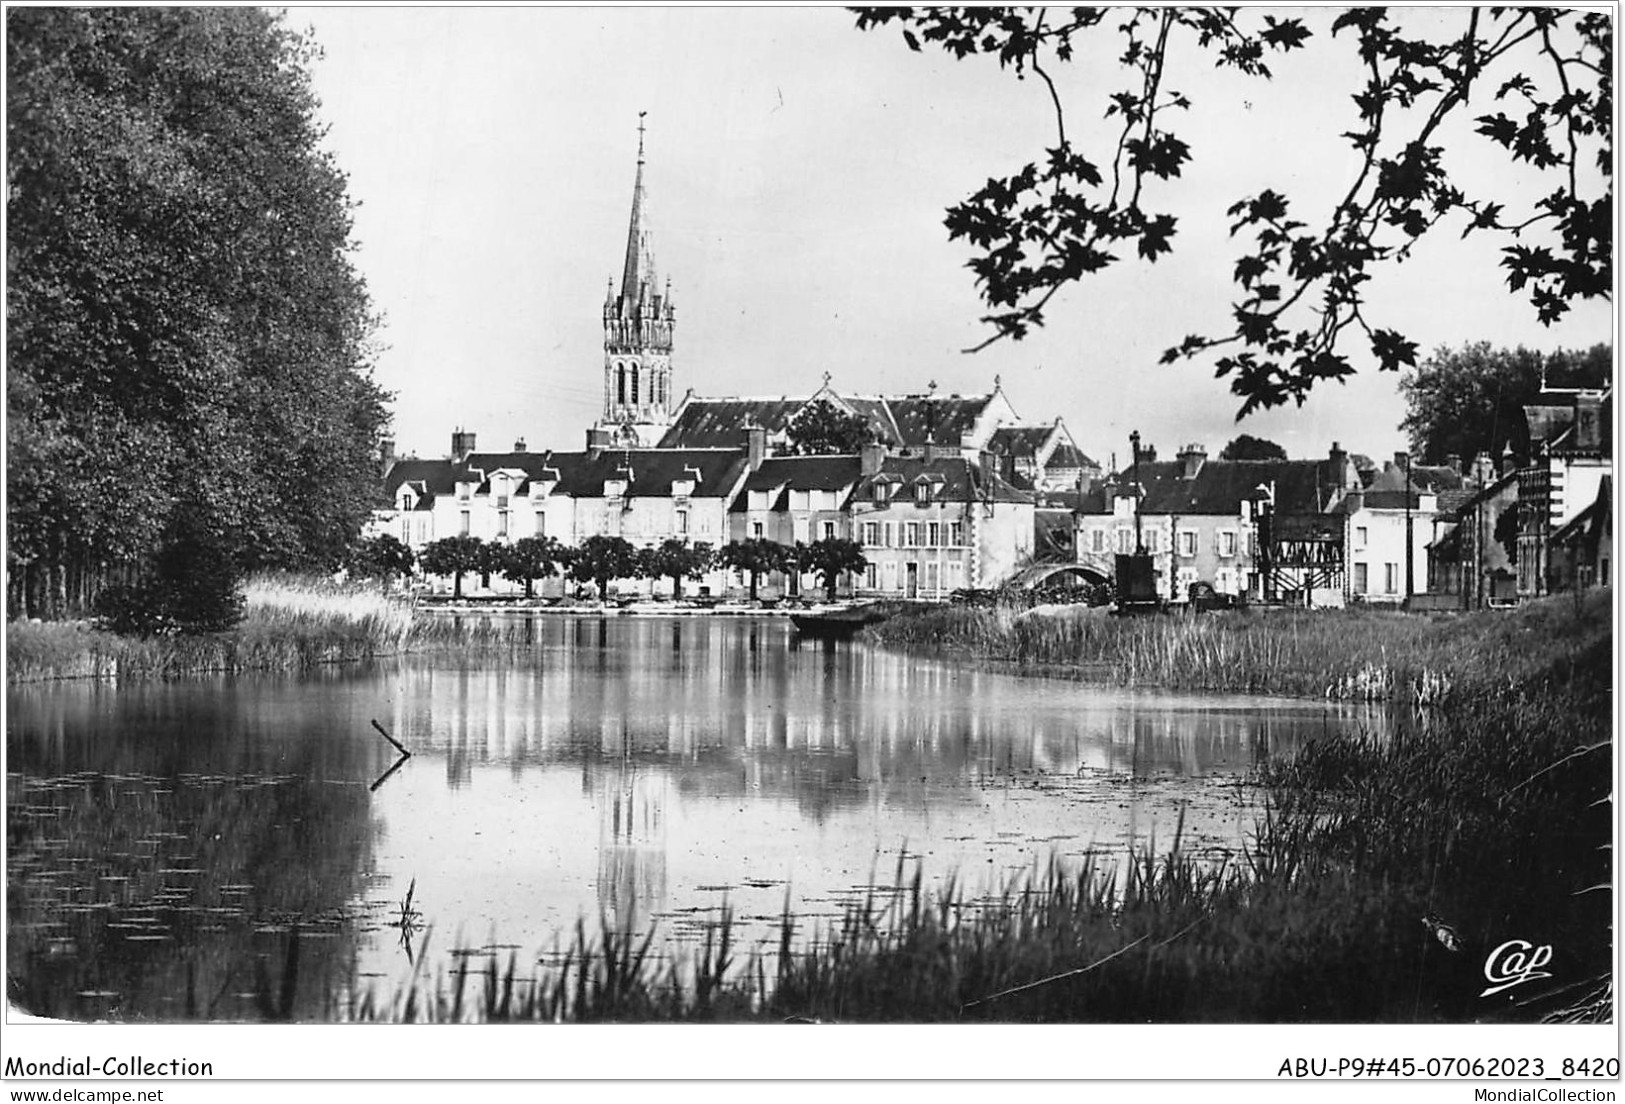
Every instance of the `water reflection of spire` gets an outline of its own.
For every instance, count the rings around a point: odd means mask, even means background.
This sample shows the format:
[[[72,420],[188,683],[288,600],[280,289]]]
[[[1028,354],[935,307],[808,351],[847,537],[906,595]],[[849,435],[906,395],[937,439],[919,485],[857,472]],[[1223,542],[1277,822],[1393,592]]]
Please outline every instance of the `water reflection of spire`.
[[[641,771],[628,758],[615,771],[601,773],[596,799],[600,812],[600,833],[597,896],[602,914],[617,931],[625,933],[643,928],[652,914],[664,908],[667,891],[667,846],[665,816],[667,777]]]

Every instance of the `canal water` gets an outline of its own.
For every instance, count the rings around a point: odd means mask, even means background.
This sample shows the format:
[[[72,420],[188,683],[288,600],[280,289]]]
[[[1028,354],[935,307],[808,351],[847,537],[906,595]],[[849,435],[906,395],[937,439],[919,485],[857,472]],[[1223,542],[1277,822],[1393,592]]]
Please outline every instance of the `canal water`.
[[[930,886],[950,877],[970,896],[1011,886],[1050,863],[1120,862],[1130,849],[1167,849],[1178,828],[1185,851],[1240,855],[1260,810],[1247,773],[1309,740],[1373,725],[1370,714],[1320,702],[1143,692],[1022,676],[844,643],[799,642],[784,619],[532,616],[516,628],[521,644],[495,655],[446,653],[305,674],[130,683],[63,682],[7,689],[7,930],[14,1004],[55,1017],[181,1019],[338,1018],[369,990],[377,1001],[451,973],[460,960],[517,962],[523,975],[571,943],[576,927],[655,933],[655,952],[681,961],[724,908],[733,913],[740,952],[775,948],[786,907],[797,917],[797,939],[812,939],[869,890],[918,875]],[[380,727],[414,753],[401,763]]]

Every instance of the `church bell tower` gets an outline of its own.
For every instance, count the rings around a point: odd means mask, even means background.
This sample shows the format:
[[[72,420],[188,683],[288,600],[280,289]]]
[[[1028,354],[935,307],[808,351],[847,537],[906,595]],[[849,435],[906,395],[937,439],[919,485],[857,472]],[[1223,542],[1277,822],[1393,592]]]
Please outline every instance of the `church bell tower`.
[[[659,284],[654,263],[644,181],[644,112],[640,112],[638,156],[625,258],[618,292],[612,277],[604,307],[604,406],[600,429],[613,431],[615,444],[626,447],[653,447],[671,424],[671,355],[673,347],[674,313],[668,281],[664,288]]]

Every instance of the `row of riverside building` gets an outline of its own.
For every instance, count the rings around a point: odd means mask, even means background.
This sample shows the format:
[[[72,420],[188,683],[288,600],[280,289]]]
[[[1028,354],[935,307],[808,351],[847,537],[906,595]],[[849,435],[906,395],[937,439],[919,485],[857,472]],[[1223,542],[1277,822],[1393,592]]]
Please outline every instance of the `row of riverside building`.
[[[530,450],[522,439],[505,452],[480,452],[473,432],[454,431],[450,454],[438,459],[395,458],[386,444],[383,494],[370,531],[395,536],[416,551],[443,537],[465,535],[501,543],[539,534],[573,546],[593,535],[620,536],[641,547],[675,539],[718,546],[758,537],[789,545],[839,537],[860,544],[869,567],[841,581],[839,592],[856,597],[945,598],[957,590],[1036,582],[1057,574],[1100,583],[1112,578],[1116,555],[1142,549],[1152,557],[1160,594],[1180,602],[1197,586],[1253,600],[1320,606],[1366,603],[1476,608],[1608,581],[1611,563],[1612,390],[1548,390],[1527,410],[1532,456],[1526,463],[1420,465],[1399,454],[1380,465],[1335,445],[1319,460],[1209,460],[1203,446],[1187,446],[1168,462],[1146,447],[1122,470],[1106,472],[1079,448],[1061,419],[1034,424],[1020,419],[999,383],[979,394],[851,395],[834,390],[829,375],[811,395],[749,398],[672,397],[675,307],[653,264],[641,131],[624,270],[604,301],[603,413],[578,451]],[[792,456],[791,423],[816,403],[864,422],[871,443],[852,455]],[[743,594],[749,580],[719,568],[698,582],[701,594]],[[764,595],[799,594],[809,580],[792,574],[763,579]],[[520,588],[492,576],[486,590],[501,595]],[[627,580],[646,594],[666,584]]]

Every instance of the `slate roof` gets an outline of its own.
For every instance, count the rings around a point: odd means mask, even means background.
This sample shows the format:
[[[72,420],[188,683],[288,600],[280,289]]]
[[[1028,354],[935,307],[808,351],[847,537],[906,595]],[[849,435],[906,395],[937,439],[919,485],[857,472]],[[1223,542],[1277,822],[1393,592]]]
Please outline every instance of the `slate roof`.
[[[798,457],[770,457],[765,459],[759,469],[749,475],[731,508],[735,512],[745,511],[748,505],[748,492],[779,491],[768,508],[779,512],[788,508],[789,491],[838,491],[851,489],[861,479],[861,457],[846,455]],[[843,499],[839,506],[844,509],[848,499]]]
[[[1566,544],[1583,540],[1589,543],[1594,542],[1603,530],[1611,530],[1612,492],[1612,475],[1604,475],[1601,480],[1597,498],[1551,536],[1552,545]]]
[[[744,427],[751,422],[765,429],[770,436],[784,433],[791,418],[808,400],[786,396],[777,398],[735,398],[713,399],[690,398],[683,403],[676,417],[659,442],[659,448],[739,448],[743,442]]]
[[[1005,426],[997,429],[989,436],[989,449],[1007,456],[1035,456],[1055,431],[1055,426]]]
[[[746,398],[687,398],[659,442],[661,448],[741,447],[744,427],[751,422],[765,429],[770,437],[783,435],[798,412],[809,403],[825,396],[821,394],[808,397]],[[843,404],[867,420],[879,440],[893,446],[902,442],[884,398],[838,396],[830,401],[838,408]]]
[[[958,445],[963,435],[971,431],[992,400],[992,394],[968,396],[907,395],[886,400],[904,447],[918,447],[930,443]]]
[[[1477,490],[1449,508],[1449,513],[1458,517],[1481,502],[1491,499],[1517,485],[1518,475],[1515,470],[1500,477],[1495,481]],[[1445,511],[1444,501],[1441,497],[1441,513]]]
[[[594,456],[591,452],[555,453],[550,455],[561,476],[556,492],[580,498],[602,497],[605,481],[629,477],[626,497],[670,497],[672,482],[698,477],[691,497],[700,498],[724,497],[733,495],[747,463],[746,452],[740,448],[698,449],[606,449]]]
[[[836,490],[853,485],[861,478],[861,458],[854,455],[771,457],[764,459],[759,469],[747,478],[744,489],[761,491],[783,486],[797,490]]]
[[[1203,463],[1194,479],[1183,479],[1184,463],[1177,461],[1142,461],[1137,468],[1131,467],[1080,495],[1078,512],[1091,515],[1112,513],[1111,491],[1114,485],[1121,487],[1137,480],[1145,489],[1145,497],[1141,504],[1141,514],[1211,516],[1238,516],[1243,502],[1254,497],[1260,486],[1274,485],[1274,509],[1277,516],[1285,514],[1319,515],[1336,506],[1338,498],[1335,469],[1329,460],[1208,460]]]
[[[912,487],[921,477],[935,484],[934,499],[938,501],[958,502],[971,501],[986,502],[1033,503],[1033,496],[1018,489],[992,471],[984,471],[979,465],[959,457],[929,459],[902,457],[887,457],[877,475],[863,479],[856,488],[856,494],[867,499],[872,495],[872,486],[878,482],[900,483],[901,487],[895,492],[897,496],[910,496]]]
[[[1046,465],[1046,469],[1068,469],[1099,468],[1094,461],[1068,443],[1064,441],[1057,445]]]
[[[1184,479],[1181,461],[1141,463],[1139,480],[1147,489],[1141,512],[1164,514],[1176,513],[1229,516],[1239,514],[1242,502],[1254,497],[1261,486],[1273,485],[1275,513],[1322,514],[1338,497],[1335,476],[1330,461],[1310,460],[1237,460],[1203,462],[1194,479]]]

